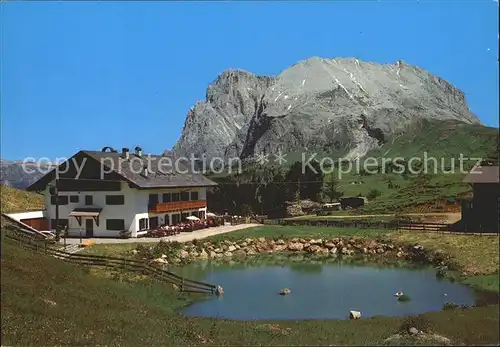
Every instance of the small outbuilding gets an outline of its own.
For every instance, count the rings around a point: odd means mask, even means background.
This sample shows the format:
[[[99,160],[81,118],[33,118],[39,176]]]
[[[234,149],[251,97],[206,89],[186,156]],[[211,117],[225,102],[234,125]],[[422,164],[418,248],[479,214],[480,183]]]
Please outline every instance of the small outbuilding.
[[[500,204],[499,166],[479,166],[472,169],[463,181],[472,185],[473,193],[472,199],[462,201],[462,216],[461,225],[465,232],[479,232],[498,233],[499,229],[500,215],[499,217]]]

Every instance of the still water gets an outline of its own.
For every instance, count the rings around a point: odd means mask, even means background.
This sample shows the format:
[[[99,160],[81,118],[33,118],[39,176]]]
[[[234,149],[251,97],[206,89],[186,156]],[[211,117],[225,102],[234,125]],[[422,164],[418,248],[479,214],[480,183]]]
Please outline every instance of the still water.
[[[362,311],[362,319],[378,315],[389,316],[405,316],[441,310],[445,302],[453,302],[460,305],[475,305],[474,292],[469,287],[456,283],[438,280],[435,275],[435,270],[427,268],[382,267],[374,264],[355,264],[338,261],[332,262],[285,262],[280,265],[260,261],[259,263],[222,264],[207,262],[188,265],[177,271],[183,275],[202,280],[209,283],[222,285],[225,294],[221,297],[212,297],[196,302],[184,310],[183,314],[189,316],[226,318],[235,320],[300,319],[347,319],[350,310]],[[408,302],[399,302],[394,294],[401,290],[412,299]],[[277,293],[284,288],[290,288],[292,293],[284,297]]]

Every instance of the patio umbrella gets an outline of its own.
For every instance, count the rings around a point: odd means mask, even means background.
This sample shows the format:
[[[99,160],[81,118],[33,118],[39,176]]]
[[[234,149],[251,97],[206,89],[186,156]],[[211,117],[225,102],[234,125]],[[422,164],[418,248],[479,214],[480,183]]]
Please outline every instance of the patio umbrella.
[[[214,213],[208,212],[206,214],[207,217],[216,217],[216,215]]]
[[[197,221],[201,220],[197,217],[195,216],[189,216],[185,218],[188,220]]]

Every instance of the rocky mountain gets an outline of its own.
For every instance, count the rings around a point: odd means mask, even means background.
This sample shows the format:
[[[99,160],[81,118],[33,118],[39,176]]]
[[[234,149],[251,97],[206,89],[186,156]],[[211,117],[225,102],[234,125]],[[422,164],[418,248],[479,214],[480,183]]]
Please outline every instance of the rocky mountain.
[[[381,64],[350,58],[325,59],[314,57],[298,63],[274,76],[258,76],[242,70],[229,70],[222,73],[207,89],[205,101],[199,101],[189,110],[181,136],[172,150],[176,155],[219,157],[236,157],[247,158],[263,153],[310,151],[338,152],[347,158],[361,157],[371,150],[379,148],[409,127],[413,123],[424,119],[437,120],[454,120],[471,124],[480,124],[479,120],[468,108],[464,93],[443,79],[423,69],[398,61],[392,64]]]
[[[20,189],[24,189],[36,181],[46,173],[55,168],[56,164],[54,163],[24,163],[21,161],[11,161],[0,159],[0,183],[7,186]]]

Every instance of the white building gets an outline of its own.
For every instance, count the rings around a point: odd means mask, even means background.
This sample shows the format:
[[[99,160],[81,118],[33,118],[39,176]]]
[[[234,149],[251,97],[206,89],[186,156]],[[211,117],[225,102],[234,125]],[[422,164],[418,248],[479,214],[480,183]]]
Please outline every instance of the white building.
[[[199,173],[194,172],[180,161],[170,157],[163,156],[145,155],[138,146],[133,154],[126,147],[119,153],[107,146],[101,151],[81,151],[31,185],[28,190],[39,192],[45,196],[46,217],[50,222],[50,228],[54,231],[56,222],[56,200],[58,196],[59,225],[68,226],[69,236],[98,237],[117,237],[128,230],[133,238],[139,236],[148,230],[164,224],[173,225],[192,215],[204,218],[207,206],[206,197],[208,188],[218,185]],[[54,189],[57,185],[57,196]]]

